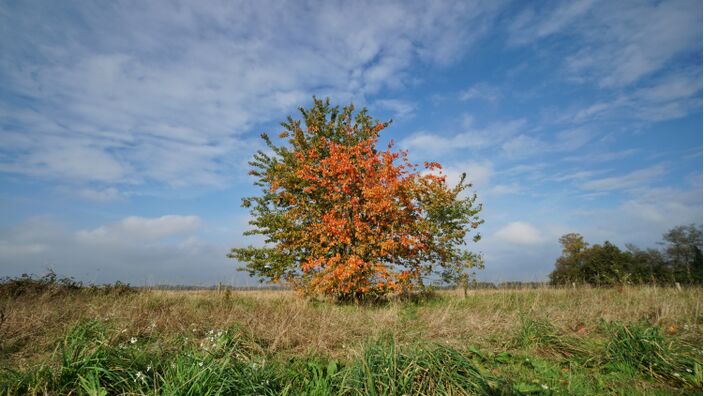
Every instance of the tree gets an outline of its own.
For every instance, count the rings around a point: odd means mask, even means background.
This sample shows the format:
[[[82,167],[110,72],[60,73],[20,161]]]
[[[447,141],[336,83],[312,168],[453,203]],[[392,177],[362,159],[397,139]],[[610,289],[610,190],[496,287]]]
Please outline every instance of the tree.
[[[694,225],[695,224],[677,226],[665,233],[663,237],[666,246],[664,251],[668,264],[669,269],[673,275],[674,280],[684,283],[702,283],[702,228]]]
[[[656,249],[651,248],[643,250],[632,244],[626,244],[627,250],[631,256],[631,265],[629,269],[632,283],[652,283],[656,284],[663,283],[672,283],[674,280],[670,271],[668,270],[665,258],[662,252]]]
[[[475,204],[476,196],[462,193],[472,185],[465,182],[465,174],[457,185],[449,187],[438,163],[428,163],[422,168],[409,162],[405,151],[393,151],[393,141],[383,151],[377,148],[380,132],[390,125],[372,119],[365,109],[355,114],[353,104],[342,108],[330,106],[329,100],[315,99],[311,109],[300,108],[304,125],[289,116],[279,137],[288,144],[276,145],[266,133],[261,135],[269,150],[257,152],[249,165],[262,195],[243,198],[243,206],[250,208],[252,229],[245,234],[266,236],[265,247],[233,248],[228,256],[245,263],[249,274],[275,283],[284,282],[306,294],[322,294],[346,300],[424,289],[424,279],[434,274],[442,279],[459,279],[467,269],[481,264],[478,255],[461,249],[469,233],[483,222],[478,216],[482,204]],[[477,242],[479,233],[470,238]]]
[[[583,280],[581,272],[584,265],[583,260],[583,252],[588,246],[582,235],[575,233],[569,233],[560,237],[559,241],[563,247],[562,255],[556,261],[555,266],[555,270],[549,275],[551,283],[555,285],[561,285],[582,282]]]
[[[601,245],[597,244],[590,246],[579,233],[570,233],[562,236],[559,240],[563,247],[562,255],[556,260],[555,269],[550,275],[551,283],[557,285],[576,283],[586,283],[594,285],[613,285],[627,281],[630,276],[629,271],[632,256],[627,252],[623,252],[615,245],[607,241]]]
[[[693,224],[674,227],[663,235],[664,242],[660,243],[666,247],[662,250],[652,249],[642,250],[632,244],[626,244],[626,251],[622,251],[615,245],[607,241],[602,245],[588,245],[580,234],[573,233],[564,235],[559,239],[564,248],[562,254],[556,261],[554,270],[550,275],[551,283],[557,285],[575,282],[583,282],[595,285],[610,285],[626,283],[648,283],[671,284],[677,282],[688,284],[702,284],[702,228]]]
[[[584,263],[581,269],[581,277],[587,283],[599,286],[617,285],[627,283],[630,279],[631,255],[627,252],[621,251],[619,247],[606,240],[602,245],[597,244],[590,247],[583,252]]]

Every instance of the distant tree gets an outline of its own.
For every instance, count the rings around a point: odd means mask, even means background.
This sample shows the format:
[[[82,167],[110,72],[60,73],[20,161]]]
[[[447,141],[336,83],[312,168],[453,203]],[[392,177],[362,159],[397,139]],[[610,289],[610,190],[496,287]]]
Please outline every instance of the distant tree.
[[[475,203],[476,195],[463,196],[462,192],[470,187],[463,174],[457,186],[448,185],[438,163],[426,163],[423,170],[410,163],[405,152],[393,152],[393,142],[384,150],[377,149],[379,133],[390,124],[375,121],[363,110],[354,115],[354,107],[331,107],[328,101],[315,99],[311,109],[300,109],[305,125],[290,117],[282,125],[286,130],[278,136],[288,144],[276,145],[266,133],[261,135],[269,150],[256,152],[250,174],[257,178],[256,185],[262,188],[261,195],[243,199],[243,206],[251,208],[253,229],[245,234],[266,236],[266,246],[231,249],[230,257],[245,263],[249,274],[274,282],[285,282],[304,293],[334,296],[341,301],[423,289],[423,278],[434,274],[447,281],[459,281],[468,269],[482,264],[477,255],[461,248],[470,232],[484,222],[477,216],[482,206]],[[478,240],[480,235],[476,234],[471,239]]]
[[[650,249],[643,250],[632,244],[627,244],[625,252],[607,241],[600,245],[589,245],[581,235],[574,233],[563,235],[560,239],[563,249],[562,254],[556,261],[554,270],[550,275],[550,282],[555,285],[569,284],[575,282],[602,286],[629,283],[648,283],[671,284],[676,281],[685,284],[702,284],[702,227],[693,225],[676,226],[663,235],[664,250]]]
[[[551,284],[558,285],[577,283],[582,283],[584,280],[581,273],[584,263],[584,252],[588,246],[582,235],[575,233],[569,233],[560,237],[559,241],[563,247],[562,254],[557,260],[555,264],[555,270],[549,275]]]
[[[631,255],[627,252],[623,252],[615,245],[606,240],[602,245],[597,244],[590,247],[583,252],[583,264],[580,271],[582,280],[587,283],[594,285],[603,286],[621,284],[628,282],[630,277],[629,269],[631,266]]]
[[[630,274],[630,281],[633,283],[649,283],[653,284],[662,283],[673,283],[672,275],[667,266],[665,258],[662,252],[653,248],[643,250],[632,244],[626,244],[627,251],[631,256],[631,262],[628,270]]]
[[[686,283],[702,283],[702,227],[691,224],[677,226],[665,233],[663,237],[665,246],[664,252],[669,268],[675,281]]]

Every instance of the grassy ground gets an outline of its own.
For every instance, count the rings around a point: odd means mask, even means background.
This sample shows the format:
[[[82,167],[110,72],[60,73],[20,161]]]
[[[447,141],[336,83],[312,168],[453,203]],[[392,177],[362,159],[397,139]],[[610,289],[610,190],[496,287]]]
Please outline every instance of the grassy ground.
[[[78,292],[0,298],[0,307],[5,319],[0,325],[0,394],[152,394],[156,395],[249,394],[356,394],[398,395],[449,394],[702,394],[702,288],[676,289],[645,287],[620,289],[557,289],[472,291],[466,299],[460,292],[441,292],[438,297],[418,303],[393,302],[373,307],[301,300],[288,292],[197,292],[144,291],[130,294]]]

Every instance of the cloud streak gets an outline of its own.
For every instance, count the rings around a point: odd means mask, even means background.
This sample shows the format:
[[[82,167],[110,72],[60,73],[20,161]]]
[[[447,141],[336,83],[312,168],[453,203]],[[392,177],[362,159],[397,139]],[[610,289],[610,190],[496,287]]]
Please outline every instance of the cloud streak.
[[[497,10],[493,4],[458,2],[441,3],[405,2],[356,4],[327,2],[285,6],[249,2],[213,3],[208,7],[172,6],[156,2],[115,4],[104,8],[88,3],[53,9],[38,2],[5,5],[0,17],[5,28],[2,40],[4,56],[0,62],[0,81],[5,88],[0,99],[8,117],[0,125],[4,143],[0,157],[0,171],[69,181],[126,184],[153,182],[176,186],[224,184],[234,169],[240,169],[257,144],[244,135],[254,127],[274,121],[273,115],[284,116],[313,95],[334,95],[337,101],[352,100],[361,101],[385,88],[394,89],[408,84],[407,70],[414,61],[444,66],[457,60],[483,32]],[[410,105],[392,99],[378,103],[403,115],[411,113]],[[354,20],[356,35],[339,28]],[[37,26],[30,33],[25,26]]]

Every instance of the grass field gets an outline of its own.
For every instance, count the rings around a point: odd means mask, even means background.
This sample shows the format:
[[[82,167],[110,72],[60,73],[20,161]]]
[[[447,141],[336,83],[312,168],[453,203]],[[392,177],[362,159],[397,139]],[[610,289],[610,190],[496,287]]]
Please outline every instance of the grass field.
[[[461,292],[444,291],[422,302],[392,302],[376,306],[341,305],[301,299],[286,291],[176,291],[142,291],[122,294],[81,291],[1,298],[0,307],[5,316],[0,326],[0,390],[4,394],[147,394],[151,395],[260,394],[322,395],[333,394],[369,395],[482,394],[702,394],[702,288],[627,287],[619,289],[545,289],[471,291],[466,299]]]

